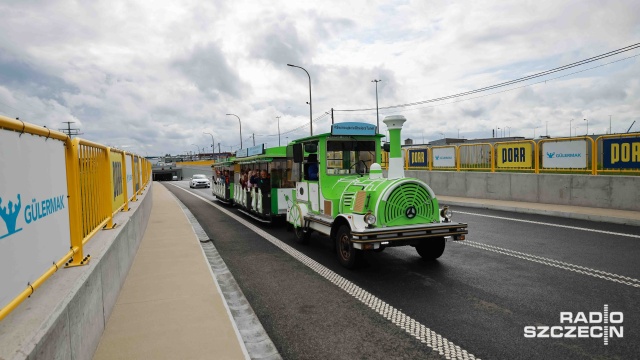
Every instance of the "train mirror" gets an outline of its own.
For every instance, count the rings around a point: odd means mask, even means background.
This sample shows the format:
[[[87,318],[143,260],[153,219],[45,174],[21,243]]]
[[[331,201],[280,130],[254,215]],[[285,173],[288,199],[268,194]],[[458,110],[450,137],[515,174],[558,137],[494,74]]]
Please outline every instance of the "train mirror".
[[[310,153],[315,153],[319,150],[316,148],[318,148],[317,144],[313,143],[309,143],[305,144],[305,152]]]
[[[303,151],[302,144],[298,143],[300,144],[294,144],[293,147],[293,155],[294,163],[302,163],[304,159],[304,155]]]

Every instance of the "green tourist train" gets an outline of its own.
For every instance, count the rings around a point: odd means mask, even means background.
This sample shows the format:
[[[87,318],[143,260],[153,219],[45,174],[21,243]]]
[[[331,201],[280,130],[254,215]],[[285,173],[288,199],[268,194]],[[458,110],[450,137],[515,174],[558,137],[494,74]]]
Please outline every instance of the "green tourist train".
[[[331,132],[294,140],[285,146],[265,149],[263,145],[237,151],[236,157],[215,163],[212,194],[220,201],[235,206],[244,213],[262,221],[269,222],[283,216],[298,243],[306,243],[314,231],[332,240],[339,262],[347,268],[355,268],[359,263],[364,251],[380,251],[392,246],[413,246],[424,260],[436,260],[444,251],[447,239],[464,240],[467,233],[467,224],[451,221],[451,211],[446,207],[440,208],[436,196],[428,185],[421,180],[404,176],[403,160],[400,146],[402,126],[406,120],[403,116],[388,116],[383,120],[389,131],[390,143],[380,146],[383,135],[377,134],[375,125],[353,122],[332,124]],[[386,178],[381,167],[382,151],[389,151],[389,164]]]

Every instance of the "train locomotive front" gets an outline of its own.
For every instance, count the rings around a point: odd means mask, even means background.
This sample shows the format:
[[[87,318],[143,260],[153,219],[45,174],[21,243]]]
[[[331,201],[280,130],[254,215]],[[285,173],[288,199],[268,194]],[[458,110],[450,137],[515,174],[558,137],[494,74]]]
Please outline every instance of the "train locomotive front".
[[[439,208],[438,200],[430,187],[421,180],[404,176],[402,153],[400,149],[400,130],[405,120],[401,115],[384,118],[390,133],[390,147],[388,177],[384,177],[379,163],[372,163],[369,170],[357,153],[348,155],[346,150],[338,156],[341,160],[350,156],[356,163],[361,161],[365,167],[355,173],[330,168],[336,152],[332,150],[331,142],[367,139],[364,135],[351,134],[342,141],[332,129],[332,134],[305,139],[301,142],[317,141],[320,145],[319,158],[319,179],[313,180],[307,178],[298,180],[287,214],[287,220],[294,228],[297,241],[306,242],[313,231],[326,235],[334,242],[338,259],[343,266],[350,268],[357,266],[363,251],[372,250],[380,251],[387,247],[398,246],[414,246],[421,257],[426,260],[432,260],[441,256],[445,248],[447,238],[464,241],[468,225],[451,221],[451,212],[447,207]],[[352,146],[341,145],[345,149],[368,149],[362,142]],[[366,124],[351,123],[350,129],[366,128]],[[307,156],[307,163],[311,159],[315,160],[316,156]],[[380,151],[379,144],[376,148],[376,154]]]

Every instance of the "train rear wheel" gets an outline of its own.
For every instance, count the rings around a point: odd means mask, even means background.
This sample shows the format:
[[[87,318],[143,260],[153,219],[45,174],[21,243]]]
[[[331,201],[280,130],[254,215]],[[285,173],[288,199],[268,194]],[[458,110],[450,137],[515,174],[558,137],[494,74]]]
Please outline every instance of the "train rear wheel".
[[[422,243],[415,246],[418,253],[423,259],[427,261],[436,259],[440,257],[443,253],[445,249],[446,240],[443,236],[439,238],[427,239]]]
[[[309,241],[311,233],[311,231],[309,228],[306,232],[302,227],[294,227],[293,232],[294,230],[294,239],[297,243],[302,244],[307,244]]]
[[[352,239],[350,231],[350,227],[347,225],[341,225],[336,234],[336,244],[337,256],[340,263],[343,266],[350,269],[356,268],[360,262],[362,255],[361,250],[355,249],[353,246]]]

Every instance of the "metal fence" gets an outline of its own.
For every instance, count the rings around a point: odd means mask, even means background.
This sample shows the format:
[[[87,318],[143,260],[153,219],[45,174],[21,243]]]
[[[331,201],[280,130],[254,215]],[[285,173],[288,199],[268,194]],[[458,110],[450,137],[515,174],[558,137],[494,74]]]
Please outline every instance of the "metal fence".
[[[0,133],[9,132],[19,133],[20,138],[27,135],[44,138],[44,141],[58,141],[64,144],[64,159],[57,159],[64,164],[63,175],[65,179],[68,203],[69,233],[68,246],[64,249],[57,249],[48,256],[56,256],[57,261],[50,262],[47,269],[40,275],[33,279],[29,279],[28,284],[22,291],[8,295],[13,299],[0,309],[0,321],[4,318],[58,270],[67,267],[87,265],[90,259],[84,255],[83,247],[98,231],[115,228],[113,217],[118,211],[127,211],[129,202],[135,201],[136,197],[148,185],[151,173],[151,165],[145,158],[89,141],[77,138],[73,140],[64,133],[5,117],[0,115]],[[42,202],[39,216],[45,216],[55,210],[64,209],[64,204],[47,200]],[[36,169],[34,173],[41,171],[41,178],[47,182],[47,169]],[[129,180],[134,182],[132,188],[137,190],[132,194],[128,193]],[[11,257],[15,254],[5,252],[0,255],[0,261],[4,261],[3,256]],[[36,254],[41,250],[33,247],[30,251]],[[0,186],[0,190],[11,192],[4,187]],[[20,261],[29,262],[31,258],[25,258]],[[132,166],[126,166],[128,157]],[[65,254],[58,259],[56,254]],[[20,207],[16,205],[15,209],[20,212]],[[3,152],[3,156],[8,156],[8,152]],[[13,176],[23,175],[18,173]]]
[[[640,175],[640,133],[631,133],[600,136],[594,141],[592,137],[586,136],[563,138],[513,141],[490,143],[482,143],[440,146],[417,146],[402,149],[406,170],[478,171],[495,172],[565,173],[579,173],[595,175],[601,174]],[[388,153],[383,152],[381,166],[388,170]]]

